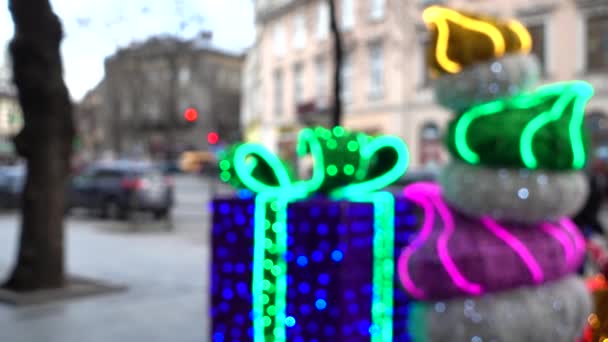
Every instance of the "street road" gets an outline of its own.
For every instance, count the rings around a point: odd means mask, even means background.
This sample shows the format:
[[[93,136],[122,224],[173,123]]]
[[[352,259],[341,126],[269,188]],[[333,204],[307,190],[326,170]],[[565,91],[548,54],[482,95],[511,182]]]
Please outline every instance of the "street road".
[[[176,207],[169,222],[154,222],[148,217],[138,217],[132,222],[103,221],[82,213],[76,213],[67,220],[67,248],[68,270],[73,274],[128,286],[128,291],[104,296],[91,297],[34,307],[20,308],[0,305],[0,341],[17,342],[207,342],[209,323],[207,316],[208,298],[209,226],[210,216],[208,204],[212,191],[225,192],[225,188],[214,188],[197,177],[176,177]],[[14,213],[0,214],[0,272],[4,272],[0,277],[6,275],[14,258],[16,247],[18,216]],[[604,222],[608,223],[608,209],[604,209],[602,216]]]
[[[211,197],[208,184],[195,177],[181,177],[176,178],[176,206],[170,222],[154,222],[151,218],[139,217],[133,222],[103,221],[79,212],[69,217],[67,225],[67,256],[69,273],[128,286],[128,291],[108,295],[84,298],[41,306],[21,308],[0,305],[0,341],[15,342],[107,342],[111,341],[146,342],[160,341],[191,342],[208,341],[207,332],[209,324],[207,317],[209,253],[209,216],[207,201]],[[18,217],[17,213],[5,213],[0,215],[0,271],[6,276],[14,259],[16,248]]]

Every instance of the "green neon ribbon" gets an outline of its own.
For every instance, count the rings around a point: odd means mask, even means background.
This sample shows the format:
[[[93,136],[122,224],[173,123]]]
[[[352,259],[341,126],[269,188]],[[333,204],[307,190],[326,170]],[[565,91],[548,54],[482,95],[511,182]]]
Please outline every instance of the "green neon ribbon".
[[[498,100],[474,107],[461,115],[451,126],[448,136],[448,146],[458,157],[471,164],[483,164],[501,166],[517,166],[532,169],[540,168],[559,169],[582,169],[586,163],[587,155],[583,124],[585,105],[593,95],[593,89],[590,84],[580,81],[571,81],[552,84],[541,87],[533,93],[520,95],[513,98]],[[568,155],[538,155],[538,145],[534,141],[542,136],[550,141],[552,146],[564,147]],[[519,153],[515,155],[511,152],[514,147]]]
[[[287,264],[284,256],[287,251],[287,207],[290,202],[304,199],[315,193],[324,193],[337,200],[344,199],[361,202],[371,202],[374,206],[374,246],[372,310],[372,323],[380,329],[380,333],[372,336],[370,341],[379,342],[392,340],[394,257],[394,197],[388,192],[376,192],[397,180],[407,169],[409,158],[406,145],[401,139],[391,136],[372,138],[361,133],[348,132],[341,127],[336,127],[331,130],[323,128],[305,129],[300,132],[296,152],[301,157],[308,155],[312,156],[313,166],[311,179],[296,181],[290,172],[288,166],[263,146],[258,144],[241,144],[231,149],[220,162],[221,179],[237,187],[246,188],[257,194],[255,199],[253,272],[252,287],[254,320],[254,341],[259,342],[268,340],[282,342],[286,340]]]

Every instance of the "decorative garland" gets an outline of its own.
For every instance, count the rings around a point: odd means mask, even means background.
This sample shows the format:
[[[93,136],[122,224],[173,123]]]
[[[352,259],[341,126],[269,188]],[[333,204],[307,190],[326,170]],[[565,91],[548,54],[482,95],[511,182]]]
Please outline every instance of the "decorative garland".
[[[412,333],[411,341],[418,342],[453,341],[508,341],[512,342],[551,341],[575,341],[581,334],[585,323],[584,319],[592,309],[591,299],[583,281],[576,276],[569,277],[537,287],[524,287],[473,298],[465,297],[444,301],[417,302],[412,304],[416,308],[410,312],[409,322]]]
[[[432,42],[427,55],[427,63],[435,73],[447,73],[454,74],[462,71],[465,67],[500,57],[507,53],[528,53],[532,46],[532,40],[528,31],[521,23],[515,20],[507,21],[501,21],[494,18],[472,15],[439,6],[429,6],[423,13],[423,18],[432,34]]]
[[[582,262],[585,250],[584,238],[570,219],[564,217],[554,222],[545,221],[532,226],[523,226],[501,223],[488,216],[473,220],[451,210],[442,198],[440,187],[432,183],[415,183],[405,188],[404,196],[424,209],[424,220],[421,230],[414,241],[403,249],[398,261],[398,271],[402,285],[411,296],[418,300],[436,300],[462,296],[478,296],[491,292],[501,291],[513,287],[539,284],[560,278],[575,271]],[[473,257],[486,261],[474,266],[469,262]]]
[[[477,105],[503,98],[515,96],[532,90],[536,87],[540,74],[540,67],[535,55],[509,54],[500,58],[492,59],[486,62],[473,65],[456,74],[447,74],[435,80],[433,84],[435,99],[438,104],[456,113],[461,113]]]
[[[593,94],[593,88],[587,82],[573,81],[547,85],[530,94],[525,94],[509,99],[498,100],[477,106],[464,113],[451,123],[446,137],[448,149],[454,155],[470,164],[479,164],[495,167],[509,167],[534,169],[539,168],[557,170],[580,169],[584,167],[587,157],[589,141],[583,126],[585,105]]]
[[[589,192],[589,186],[586,176],[583,171],[565,171],[531,170],[512,168],[492,168],[468,164],[458,160],[452,160],[441,170],[438,181],[442,189],[442,194],[447,203],[456,210],[473,217],[490,215],[497,220],[533,224],[547,220],[554,220],[566,216],[573,216],[579,212],[586,202]]]

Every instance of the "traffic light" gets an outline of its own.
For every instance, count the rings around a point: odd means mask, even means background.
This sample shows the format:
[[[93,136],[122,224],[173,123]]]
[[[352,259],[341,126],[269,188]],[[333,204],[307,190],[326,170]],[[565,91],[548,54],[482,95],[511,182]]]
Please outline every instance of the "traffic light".
[[[218,143],[219,141],[219,135],[215,132],[209,132],[207,136],[207,140],[209,144],[214,145]]]
[[[184,113],[184,118],[189,122],[193,122],[197,120],[198,116],[198,115],[197,111],[193,108],[188,108]]]

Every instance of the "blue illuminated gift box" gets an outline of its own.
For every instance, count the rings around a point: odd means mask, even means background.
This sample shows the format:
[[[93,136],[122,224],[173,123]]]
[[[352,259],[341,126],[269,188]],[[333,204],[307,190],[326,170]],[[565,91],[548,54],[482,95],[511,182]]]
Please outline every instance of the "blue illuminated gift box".
[[[408,299],[404,291],[400,288],[396,273],[390,287],[392,307],[384,321],[392,328],[390,332],[382,331],[383,327],[375,323],[372,316],[374,264],[374,204],[346,201],[334,201],[323,198],[313,198],[289,204],[287,211],[287,249],[284,255],[287,272],[286,302],[283,320],[285,327],[284,340],[299,342],[347,341],[352,342],[386,341],[386,336],[391,336],[392,341],[410,341],[407,329]],[[211,299],[212,341],[248,341],[269,340],[264,337],[255,338],[252,289],[254,240],[254,218],[256,207],[254,199],[217,199],[213,202]],[[394,261],[413,233],[417,222],[414,207],[404,199],[396,198],[394,206]],[[267,306],[264,310],[277,314],[272,306]],[[264,303],[271,302],[269,298],[257,298]]]

